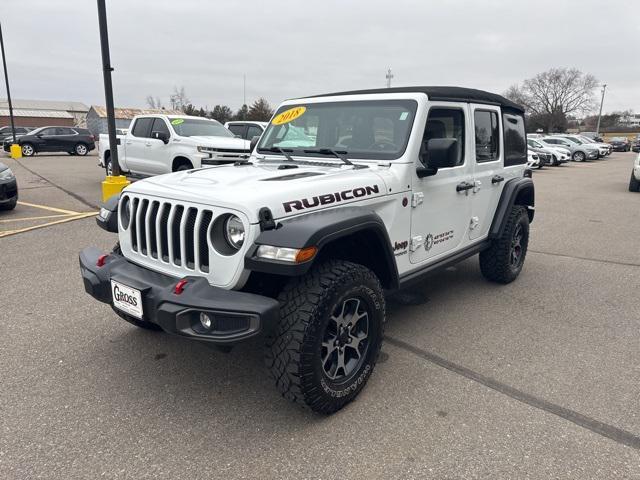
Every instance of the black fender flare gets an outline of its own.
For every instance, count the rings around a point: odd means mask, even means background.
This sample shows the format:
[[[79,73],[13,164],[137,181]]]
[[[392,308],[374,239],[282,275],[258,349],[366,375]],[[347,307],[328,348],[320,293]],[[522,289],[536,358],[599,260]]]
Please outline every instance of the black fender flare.
[[[522,177],[524,178],[515,178],[506,182],[503,189],[489,233],[489,238],[499,238],[502,234],[504,230],[509,212],[516,203],[527,207],[530,222],[533,222],[535,202],[535,193],[534,184],[531,178]]]
[[[377,213],[365,207],[344,207],[301,215],[288,220],[278,221],[275,229],[262,231],[245,256],[245,268],[254,271],[289,276],[297,276],[305,274],[321,254],[324,247],[337,240],[357,233],[366,231],[368,235],[373,235],[381,251],[375,252],[383,258],[376,258],[384,267],[389,277],[386,281],[382,281],[386,288],[396,288],[398,284],[398,272],[390,240],[384,223]],[[300,249],[313,246],[318,247],[318,252],[312,260],[298,264],[266,259],[261,259],[256,257],[257,250],[260,245],[267,245]]]
[[[111,233],[118,233],[118,207],[120,196],[120,192],[118,194],[111,196],[107,201],[103,203],[99,213],[96,217],[96,222],[99,227]],[[103,217],[103,210],[107,210],[104,213]]]

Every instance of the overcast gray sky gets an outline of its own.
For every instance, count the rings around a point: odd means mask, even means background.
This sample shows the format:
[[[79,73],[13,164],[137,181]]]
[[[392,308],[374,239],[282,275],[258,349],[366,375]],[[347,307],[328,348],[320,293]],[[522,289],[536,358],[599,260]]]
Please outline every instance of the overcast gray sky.
[[[640,113],[640,0],[468,0],[464,1],[398,0],[253,0],[233,1],[211,0],[107,0],[116,106],[129,107],[145,106],[146,95],[160,96],[166,105],[173,87],[183,85],[193,104],[211,107],[221,102],[237,110],[243,99],[243,73],[247,78],[247,102],[264,95],[273,105],[287,98],[350,89],[384,87],[386,69],[390,66],[394,73],[393,85],[460,85],[502,93],[509,85],[552,67],[575,67],[592,74],[608,85],[604,111],[632,108]],[[22,98],[83,101],[88,104],[104,104],[96,2],[92,0],[1,0],[0,9],[13,97]],[[0,96],[6,95],[2,84]]]

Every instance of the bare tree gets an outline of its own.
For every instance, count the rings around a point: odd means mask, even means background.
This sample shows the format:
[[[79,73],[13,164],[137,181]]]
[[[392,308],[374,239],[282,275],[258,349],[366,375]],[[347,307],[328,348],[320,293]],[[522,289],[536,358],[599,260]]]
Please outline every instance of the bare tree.
[[[164,107],[159,97],[155,97],[155,99],[152,95],[148,95],[146,98],[146,102],[150,109],[163,109]]]
[[[173,110],[183,110],[190,102],[186,94],[184,86],[178,87],[174,85],[174,92],[170,96],[170,103]]]
[[[506,97],[525,106],[529,114],[544,120],[550,132],[555,124],[566,123],[567,114],[583,114],[593,109],[595,105],[594,90],[599,83],[595,76],[580,71],[574,68],[553,68],[524,81],[521,86],[513,85],[505,93]]]

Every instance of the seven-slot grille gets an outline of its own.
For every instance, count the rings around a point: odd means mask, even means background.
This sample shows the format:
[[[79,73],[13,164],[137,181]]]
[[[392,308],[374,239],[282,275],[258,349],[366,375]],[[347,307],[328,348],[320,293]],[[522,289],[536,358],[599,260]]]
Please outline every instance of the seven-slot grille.
[[[129,196],[129,205],[130,210],[128,232],[133,252],[153,260],[199,272],[206,273],[210,272],[210,260],[208,240],[208,234],[213,218],[213,211],[195,206],[137,197]],[[126,203],[121,201],[121,208]]]

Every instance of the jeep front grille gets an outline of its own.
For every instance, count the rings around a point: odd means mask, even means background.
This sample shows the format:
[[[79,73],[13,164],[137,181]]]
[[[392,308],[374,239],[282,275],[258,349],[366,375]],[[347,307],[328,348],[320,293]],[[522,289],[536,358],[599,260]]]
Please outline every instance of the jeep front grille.
[[[131,202],[120,202],[121,208],[127,203],[131,207],[129,228],[124,231],[129,237],[132,251],[148,260],[160,262],[196,272],[208,273],[210,268],[209,251],[209,229],[214,218],[213,211],[202,207],[151,199],[129,195]]]

